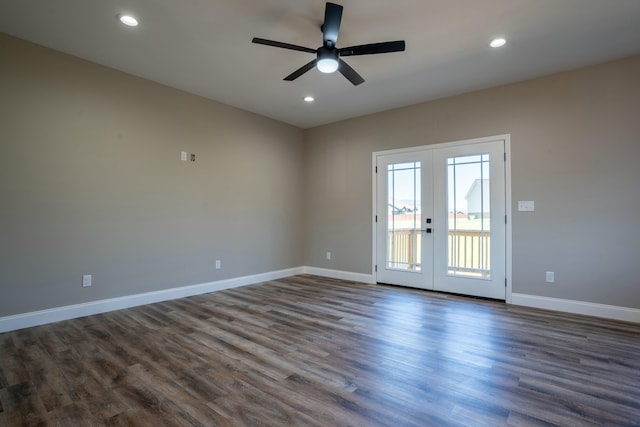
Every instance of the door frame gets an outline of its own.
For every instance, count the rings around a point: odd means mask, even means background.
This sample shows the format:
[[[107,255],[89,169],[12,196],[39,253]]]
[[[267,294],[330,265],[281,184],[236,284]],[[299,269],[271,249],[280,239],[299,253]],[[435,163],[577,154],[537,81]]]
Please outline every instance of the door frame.
[[[511,173],[511,159],[510,134],[505,134],[493,136],[448,142],[372,152],[372,212],[371,235],[372,239],[371,266],[371,271],[374,283],[378,282],[378,275],[376,270],[377,254],[377,225],[376,221],[377,209],[377,176],[376,172],[377,158],[382,156],[405,153],[419,150],[428,149],[448,148],[452,147],[499,141],[504,141],[505,159],[504,165],[505,181],[505,210],[507,218],[505,232],[505,271],[506,281],[505,302],[510,304],[512,301],[512,244]]]

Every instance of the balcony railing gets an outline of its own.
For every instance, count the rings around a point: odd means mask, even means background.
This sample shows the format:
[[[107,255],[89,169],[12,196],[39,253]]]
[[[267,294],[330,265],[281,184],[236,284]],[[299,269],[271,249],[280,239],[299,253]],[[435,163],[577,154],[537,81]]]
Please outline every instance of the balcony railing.
[[[449,230],[447,247],[448,251],[448,273],[485,277],[490,277],[490,233],[487,231],[471,230]]]
[[[414,230],[390,230],[388,240],[388,255],[387,259],[389,268],[393,268],[417,271],[421,268],[420,264],[421,256],[421,232]]]
[[[490,277],[490,235],[489,231],[469,230],[450,230],[448,234],[447,248],[448,256],[448,273],[478,277]],[[421,267],[420,263],[421,257],[421,243],[422,233],[415,230],[395,230],[388,233],[388,266],[392,268],[419,271]]]

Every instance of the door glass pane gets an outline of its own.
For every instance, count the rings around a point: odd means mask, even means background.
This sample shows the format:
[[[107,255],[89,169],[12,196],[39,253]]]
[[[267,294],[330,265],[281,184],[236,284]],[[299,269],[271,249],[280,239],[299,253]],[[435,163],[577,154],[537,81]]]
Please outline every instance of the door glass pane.
[[[490,189],[489,154],[448,158],[447,171],[447,189],[448,233],[447,245],[448,257],[448,274],[472,277],[491,278],[490,257]]]
[[[388,206],[386,267],[390,269],[421,271],[421,234],[420,230],[421,222],[421,162],[414,162],[391,164],[387,166],[388,195],[387,200]]]

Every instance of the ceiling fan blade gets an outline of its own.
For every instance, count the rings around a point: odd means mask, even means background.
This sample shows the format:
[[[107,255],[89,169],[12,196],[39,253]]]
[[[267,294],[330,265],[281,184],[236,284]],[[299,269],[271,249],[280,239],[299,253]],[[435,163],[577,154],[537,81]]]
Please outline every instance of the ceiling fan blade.
[[[365,55],[404,51],[405,49],[405,40],[395,41],[377,43],[354,46],[347,47],[339,49],[338,50],[340,56],[346,56]]]
[[[339,67],[338,69],[343,76],[347,78],[354,86],[356,86],[364,82],[364,79],[351,67],[347,63],[341,59],[339,59]]]
[[[322,26],[324,46],[328,44],[333,47],[336,45],[342,18],[343,6],[328,2],[327,1],[325,9],[325,15],[324,22]]]
[[[252,39],[252,43],[259,44],[276,47],[293,50],[306,52],[311,53],[316,53],[318,50],[300,46],[286,43],[270,40],[255,37]]]
[[[316,66],[317,59],[314,59],[308,63],[298,69],[289,75],[284,78],[283,80],[290,81],[292,81],[296,79]]]

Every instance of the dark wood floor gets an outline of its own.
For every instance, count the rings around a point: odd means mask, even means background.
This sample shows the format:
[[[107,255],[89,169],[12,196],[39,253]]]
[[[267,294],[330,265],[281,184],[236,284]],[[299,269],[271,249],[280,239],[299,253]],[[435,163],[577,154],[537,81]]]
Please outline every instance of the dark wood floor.
[[[486,425],[547,426],[640,425],[640,325],[520,308],[499,303],[401,288],[353,283],[310,276],[298,277],[0,334],[0,425],[81,425],[192,426],[234,425],[369,426],[481,426]]]

